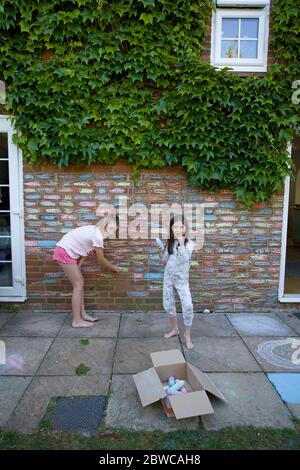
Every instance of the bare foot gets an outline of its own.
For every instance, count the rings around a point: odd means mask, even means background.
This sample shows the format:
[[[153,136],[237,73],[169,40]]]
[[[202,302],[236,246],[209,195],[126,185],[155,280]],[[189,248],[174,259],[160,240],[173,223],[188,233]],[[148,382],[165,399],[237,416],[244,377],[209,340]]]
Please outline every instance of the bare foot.
[[[193,344],[190,336],[188,335],[187,337],[184,333],[183,337],[184,336],[186,343],[187,350],[188,349],[190,350],[193,349]]]
[[[89,315],[86,313],[85,313],[81,315],[82,319],[86,321],[92,322],[96,322],[99,321],[99,318],[94,317]]]
[[[85,327],[89,327],[93,326],[93,322],[85,321],[86,320],[81,320],[77,321],[73,320],[72,323],[72,327],[77,328]]]
[[[171,332],[164,334],[164,338],[166,339],[170,339],[171,337],[176,336],[179,334],[179,331],[175,329],[171,330]]]

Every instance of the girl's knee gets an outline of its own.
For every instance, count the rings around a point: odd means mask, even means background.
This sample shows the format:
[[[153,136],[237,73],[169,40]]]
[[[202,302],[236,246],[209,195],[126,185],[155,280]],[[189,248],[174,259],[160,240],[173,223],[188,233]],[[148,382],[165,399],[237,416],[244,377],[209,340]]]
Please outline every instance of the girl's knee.
[[[84,279],[82,278],[77,280],[76,280],[73,285],[73,288],[78,290],[82,290],[84,287]]]

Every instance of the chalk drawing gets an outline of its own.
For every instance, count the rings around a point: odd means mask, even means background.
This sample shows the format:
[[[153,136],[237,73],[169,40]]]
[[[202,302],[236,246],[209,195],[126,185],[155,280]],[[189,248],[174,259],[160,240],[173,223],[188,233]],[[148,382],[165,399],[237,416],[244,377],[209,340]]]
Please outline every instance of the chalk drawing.
[[[268,378],[272,383],[281,397],[286,403],[291,404],[300,404],[300,373],[291,372],[284,372],[280,373],[267,373]]]
[[[262,359],[274,366],[280,367],[291,370],[296,370],[300,371],[300,363],[294,360],[294,350],[295,342],[298,342],[300,346],[300,341],[294,338],[285,338],[285,339],[265,341],[259,344],[257,348],[257,352]]]
[[[16,369],[21,370],[24,368],[25,362],[23,358],[20,354],[8,354],[7,356],[6,365],[5,369]]]
[[[238,315],[240,316],[232,315],[228,316],[233,325],[240,333],[245,335],[264,336],[283,336],[291,334],[291,332],[287,325],[276,320],[268,316],[254,315]]]

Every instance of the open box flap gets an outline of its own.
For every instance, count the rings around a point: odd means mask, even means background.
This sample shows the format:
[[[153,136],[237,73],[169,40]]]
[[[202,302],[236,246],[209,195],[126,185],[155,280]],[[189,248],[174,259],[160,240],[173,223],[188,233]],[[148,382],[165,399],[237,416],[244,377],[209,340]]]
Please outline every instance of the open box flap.
[[[166,366],[168,365],[177,364],[181,364],[186,362],[184,357],[180,350],[176,349],[172,350],[170,350],[151,353],[151,357],[154,367]]]
[[[202,391],[197,391],[186,394],[170,396],[169,397],[170,402],[175,415],[176,419],[180,419],[210,414],[214,413],[214,411],[205,390],[200,390]]]
[[[144,407],[157,401],[166,396],[166,394],[158,375],[154,368],[151,368],[134,375],[133,374],[133,378],[140,398],[143,408]]]
[[[215,385],[207,375],[191,364],[187,364],[191,369],[202,386],[206,391],[212,394],[218,398],[226,402],[228,402],[227,401],[222,393],[217,389]]]

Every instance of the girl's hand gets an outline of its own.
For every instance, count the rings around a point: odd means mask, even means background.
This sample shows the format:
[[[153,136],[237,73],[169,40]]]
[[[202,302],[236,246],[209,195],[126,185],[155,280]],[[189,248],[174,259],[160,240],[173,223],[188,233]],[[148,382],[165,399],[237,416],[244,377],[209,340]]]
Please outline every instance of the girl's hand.
[[[118,272],[119,270],[118,266],[114,265],[111,265],[110,270],[113,272]]]

